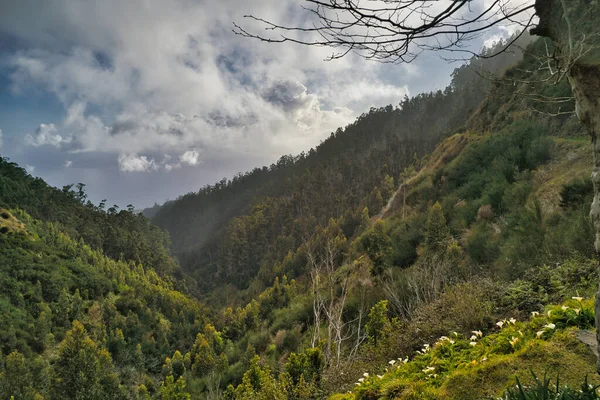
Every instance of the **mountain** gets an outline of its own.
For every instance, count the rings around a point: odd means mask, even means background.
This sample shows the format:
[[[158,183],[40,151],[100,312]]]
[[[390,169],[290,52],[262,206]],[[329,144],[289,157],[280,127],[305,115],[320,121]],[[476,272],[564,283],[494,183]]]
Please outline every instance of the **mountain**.
[[[187,194],[162,206],[152,219],[155,224],[169,232],[173,241],[172,249],[185,271],[201,282],[199,296],[221,292],[219,285],[229,285],[236,290],[249,289],[255,295],[273,280],[283,267],[278,265],[285,256],[299,247],[303,238],[318,226],[326,225],[329,219],[344,216],[344,234],[350,238],[359,226],[365,206],[370,217],[376,215],[391,195],[402,171],[435,149],[442,139],[463,129],[469,117],[480,105],[491,85],[485,74],[497,74],[522,57],[522,48],[531,38],[524,36],[507,51],[494,58],[473,58],[470,63],[455,70],[449,88],[404,99],[397,105],[370,110],[344,129],[339,129],[314,149],[296,156],[283,156],[275,163],[203,188],[198,192]],[[492,54],[503,48],[504,44],[500,43],[486,51]]]
[[[454,72],[451,86],[442,91],[403,99],[399,106],[372,109],[307,153],[282,157],[277,163],[211,185],[143,213],[88,203],[83,184],[55,189],[3,157],[0,166],[0,399],[321,399],[449,399],[514,398],[514,384],[545,386],[542,376],[560,377],[559,391],[596,384],[593,343],[593,295],[597,281],[593,227],[587,211],[593,194],[588,170],[592,153],[573,113],[573,100],[554,102],[547,99],[567,97],[568,85],[547,83],[536,66],[535,52],[546,51],[545,43],[536,40],[524,52],[518,47],[498,58],[475,58]],[[487,79],[492,72],[501,78]]]

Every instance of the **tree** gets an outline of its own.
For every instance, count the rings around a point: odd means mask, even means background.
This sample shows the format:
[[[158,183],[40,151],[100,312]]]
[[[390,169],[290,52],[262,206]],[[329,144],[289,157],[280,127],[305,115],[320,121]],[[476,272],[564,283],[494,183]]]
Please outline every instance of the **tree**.
[[[444,255],[451,238],[450,231],[443,213],[442,207],[439,203],[435,203],[429,211],[425,227],[425,244],[427,251],[440,256]]]
[[[123,398],[113,366],[110,355],[106,349],[100,349],[89,337],[84,327],[79,321],[75,320],[72,329],[68,331],[64,340],[58,346],[58,358],[54,366],[54,375],[52,381],[52,398],[58,398],[83,400],[112,399]]]
[[[175,382],[173,375],[168,375],[165,379],[161,385],[160,390],[160,395],[162,400],[189,400],[192,396],[184,390],[186,385],[183,376],[179,377],[179,379]]]
[[[6,357],[4,371],[0,375],[0,397],[17,400],[23,400],[32,398],[35,392],[32,387],[31,373],[26,363],[25,357],[17,351],[14,351]]]
[[[383,335],[385,327],[388,321],[387,316],[388,309],[387,308],[388,300],[382,300],[372,307],[368,315],[368,321],[365,327],[370,341],[376,346],[378,341]]]
[[[375,5],[357,0],[303,0],[308,5],[303,8],[314,18],[306,18],[307,26],[287,26],[251,15],[245,16],[279,36],[259,36],[234,22],[234,33],[272,43],[292,42],[305,45],[330,47],[336,50],[328,60],[341,58],[352,52],[370,60],[391,63],[405,63],[413,61],[422,51],[453,51],[470,52],[464,46],[464,42],[477,38],[486,30],[507,22],[518,22],[529,25],[534,17],[534,5],[510,0],[496,0],[483,5],[476,5],[471,0],[399,0],[385,1]]]
[[[588,132],[593,143],[594,161],[592,176],[594,187],[594,199],[590,212],[596,231],[595,249],[600,253],[600,145],[596,144],[600,129],[600,2],[587,0],[533,0],[524,2],[517,0],[497,0],[485,3],[466,0],[393,0],[378,2],[362,2],[358,0],[303,0],[308,6],[304,8],[313,18],[295,19],[308,22],[303,26],[286,26],[251,15],[245,16],[266,29],[270,36],[258,35],[234,22],[234,33],[272,43],[291,42],[304,45],[329,47],[335,50],[329,59],[341,58],[352,52],[370,60],[391,63],[409,63],[424,51],[436,51],[441,53],[466,52],[479,57],[465,44],[496,25],[507,22],[519,24],[524,28],[531,27],[535,17],[539,18],[538,24],[531,30],[532,34],[552,39],[555,49],[553,54],[548,54],[541,67],[549,72],[548,82],[553,78],[556,83],[566,76],[574,95],[577,116]],[[600,286],[596,298],[597,325],[600,325]],[[498,53],[480,55],[489,59]],[[600,373],[600,357],[597,368]],[[600,334],[597,343],[600,349]]]

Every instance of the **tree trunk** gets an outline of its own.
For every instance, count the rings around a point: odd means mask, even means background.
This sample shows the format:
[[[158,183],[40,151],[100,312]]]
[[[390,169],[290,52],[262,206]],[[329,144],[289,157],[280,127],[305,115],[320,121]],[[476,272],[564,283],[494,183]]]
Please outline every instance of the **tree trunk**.
[[[600,66],[586,66],[574,65],[569,72],[568,78],[572,88],[576,101],[576,112],[579,119],[586,129],[591,138],[593,147],[594,163],[591,176],[594,188],[594,196],[590,212],[591,217],[596,231],[595,244],[596,251],[600,254],[600,141],[598,141],[598,135],[600,132]],[[600,285],[596,294],[595,305],[595,312],[597,329],[596,334],[599,353],[600,351]],[[600,374],[600,357],[597,363],[597,370]]]
[[[581,0],[535,0],[535,13],[539,18],[538,26],[531,31],[532,34],[551,38],[557,46],[559,62],[567,73],[567,77],[572,88],[576,103],[576,114],[590,136],[593,145],[594,163],[591,175],[594,187],[594,197],[590,213],[596,231],[595,246],[596,251],[600,254],[600,144],[597,139],[600,132],[600,6],[597,1]],[[595,309],[597,332],[597,343],[600,351],[600,285],[596,297]],[[597,370],[600,374],[600,357],[597,363]]]

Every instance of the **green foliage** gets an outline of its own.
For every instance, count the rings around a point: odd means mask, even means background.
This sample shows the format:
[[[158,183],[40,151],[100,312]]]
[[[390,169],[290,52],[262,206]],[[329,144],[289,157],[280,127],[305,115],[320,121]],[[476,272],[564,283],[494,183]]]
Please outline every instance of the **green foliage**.
[[[485,221],[474,224],[469,232],[465,247],[467,252],[474,262],[484,265],[488,265],[494,262],[499,257],[500,251],[500,243],[498,236],[495,232],[493,227]]]
[[[435,203],[429,210],[427,220],[425,226],[425,244],[426,250],[432,254],[436,254],[442,256],[445,254],[447,247],[450,243],[451,236],[450,235],[450,231],[447,225],[445,216],[444,216],[441,205],[439,203]]]
[[[361,237],[361,244],[364,250],[373,262],[373,273],[379,275],[385,266],[389,264],[393,249],[393,245],[391,240],[384,230],[384,221],[377,221],[372,228]]]
[[[593,196],[593,186],[590,178],[579,180],[577,180],[563,185],[560,192],[560,206],[566,209],[571,208],[576,208],[588,203],[590,198]]]
[[[486,138],[470,146],[451,164],[446,168],[447,180],[447,185],[451,190],[455,190],[460,198],[473,200],[481,198],[484,204],[490,204],[494,210],[502,211],[506,208],[503,199],[506,191],[510,185],[518,180],[521,172],[533,169],[549,159],[552,146],[552,141],[545,135],[542,127],[534,122],[520,122],[508,126],[504,130]]]
[[[61,190],[49,186],[41,179],[30,176],[24,169],[4,158],[0,157],[0,207],[11,209],[20,208],[36,219],[54,223],[75,240],[83,239],[86,244],[116,260],[124,260],[153,267],[160,275],[167,276],[177,271],[178,267],[169,254],[170,239],[168,235],[152,224],[143,215],[133,213],[133,208],[119,211],[115,206],[105,211],[103,203],[97,206],[86,200],[85,185],[80,183],[73,190],[73,185],[66,186]]]
[[[456,133],[484,97],[480,89],[491,86],[469,67],[486,64],[500,70],[502,63],[473,59],[471,66],[458,68],[449,89],[404,99],[399,107],[374,108],[344,129],[340,129],[307,154],[282,157],[277,163],[218,183],[154,209],[154,221],[173,234],[173,250],[189,275],[185,277],[169,254],[169,236],[131,209],[121,211],[88,202],[84,184],[55,190],[3,158],[0,165],[0,398],[88,398],[185,399],[224,394],[230,399],[320,399],[332,391],[352,389],[350,379],[364,379],[350,397],[423,399],[494,397],[511,384],[514,371],[560,357],[554,364],[588,368],[589,358],[568,329],[592,329],[594,321],[590,302],[570,298],[591,294],[597,281],[592,243],[595,231],[586,208],[590,193],[589,181],[564,182],[570,174],[551,176],[564,155],[547,133],[562,130],[565,122],[519,116],[524,111],[496,92],[468,124],[479,123],[495,112],[493,134],[468,133],[451,135],[430,155],[422,158],[447,136]],[[569,302],[527,322],[507,323],[511,317],[523,318],[565,298]],[[209,309],[187,294],[187,287],[212,305]],[[405,186],[381,213],[396,188],[395,177]],[[565,87],[538,88],[542,94],[560,93]],[[468,339],[481,329],[486,338]],[[422,345],[449,334],[428,348]],[[404,365],[417,348],[421,352]],[[543,185],[553,180],[550,191]]]
[[[368,315],[368,321],[365,327],[368,337],[370,342],[377,346],[378,339],[380,339],[384,333],[384,329],[385,329],[388,322],[387,314],[388,312],[387,306],[388,302],[387,300],[382,300],[372,307]]]
[[[511,376],[517,370],[543,370],[545,364],[549,365],[568,376],[567,382],[572,384],[574,376],[578,379],[587,372],[595,368],[594,359],[584,345],[577,345],[573,331],[565,330],[568,326],[561,322],[576,303],[580,308],[573,314],[582,315],[578,320],[572,319],[572,326],[582,329],[589,327],[588,317],[583,317],[584,312],[591,312],[592,301],[577,298],[568,301],[565,305],[552,307],[547,315],[539,313],[526,322],[519,322],[513,318],[499,321],[489,331],[476,329],[464,336],[456,332],[442,336],[433,344],[424,344],[413,357],[392,359],[382,375],[364,373],[354,387],[352,399],[424,398],[429,399],[473,399],[497,397],[516,382]],[[517,383],[521,390],[508,390],[505,398],[542,398],[588,398],[584,397],[535,397],[541,394],[556,394],[545,379],[542,383],[535,378],[533,387],[527,389]],[[595,386],[589,387],[585,380],[586,387],[581,390],[588,395],[595,393]],[[578,392],[558,386],[559,393],[574,394]],[[569,370],[575,364],[581,369]],[[522,394],[526,397],[509,397]]]
[[[119,381],[114,369],[110,355],[105,349],[101,349],[91,340],[82,324],[74,320],[72,329],[68,331],[65,338],[58,348],[58,360],[54,363],[51,387],[52,398],[67,398],[87,400],[125,398],[124,394],[119,386]]]
[[[551,383],[551,379],[545,375],[541,381],[534,372],[531,372],[534,383],[531,385],[523,385],[517,377],[516,388],[509,388],[500,400],[592,400],[600,399],[597,391],[600,385],[595,386],[588,383],[588,376],[585,377],[580,390],[572,389],[567,386],[560,385],[560,377],[557,376],[555,383]]]
[[[161,385],[160,390],[160,400],[189,400],[191,397],[191,395],[185,391],[186,383],[185,385],[185,380],[182,375],[175,381],[173,375],[168,375],[165,379]]]
[[[32,384],[32,375],[28,366],[27,366],[25,357],[17,351],[13,351],[6,358],[4,362],[4,371],[0,373],[0,398],[6,399],[23,400],[33,398],[36,392]]]

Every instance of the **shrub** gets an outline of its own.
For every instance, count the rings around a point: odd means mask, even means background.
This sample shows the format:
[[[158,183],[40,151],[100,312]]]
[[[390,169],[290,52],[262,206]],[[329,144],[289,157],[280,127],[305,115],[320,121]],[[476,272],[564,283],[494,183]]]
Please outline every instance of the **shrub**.
[[[492,227],[486,222],[476,224],[471,230],[466,241],[466,248],[467,252],[474,261],[480,264],[488,264],[497,259],[500,253],[499,242],[495,236]]]
[[[517,379],[516,388],[509,388],[500,400],[536,400],[540,399],[553,400],[591,400],[600,399],[596,391],[600,386],[594,386],[588,383],[588,376],[585,377],[580,390],[575,390],[565,386],[561,386],[558,376],[555,384],[551,384],[551,380],[546,376],[541,380],[532,372],[534,384],[525,386]]]
[[[585,203],[586,198],[591,197],[593,193],[593,187],[591,178],[587,177],[580,180],[576,180],[566,184],[562,188],[560,192],[560,206],[565,209],[579,206]]]
[[[479,209],[477,213],[477,220],[489,220],[493,218],[494,216],[494,212],[492,206],[489,204],[485,204],[487,205],[482,205]]]

